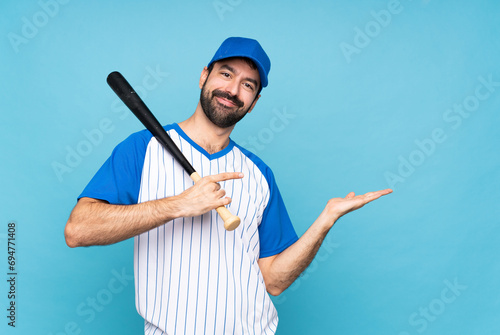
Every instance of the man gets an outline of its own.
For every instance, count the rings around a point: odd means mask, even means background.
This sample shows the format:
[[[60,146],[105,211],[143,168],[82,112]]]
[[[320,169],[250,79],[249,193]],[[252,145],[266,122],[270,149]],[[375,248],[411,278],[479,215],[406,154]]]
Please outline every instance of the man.
[[[235,143],[229,137],[236,123],[253,109],[260,96],[261,89],[267,86],[270,60],[256,40],[234,37],[224,41],[200,76],[200,100],[193,115],[183,122],[164,127],[203,179],[194,184],[180,166],[147,130],[134,134],[119,144],[80,196],[65,228],[66,243],[71,247],[110,244],[134,237],[134,266],[137,311],[145,320],[145,334],[271,334],[276,331],[278,319],[277,314],[268,294],[277,295],[285,290],[311,262],[327,233],[339,217],[392,191],[386,190],[356,196],[351,192],[344,198],[332,198],[318,218],[301,238],[297,238],[271,171],[260,159]],[[234,231],[224,230],[222,221],[214,209],[227,204],[230,211],[241,218],[241,225]]]

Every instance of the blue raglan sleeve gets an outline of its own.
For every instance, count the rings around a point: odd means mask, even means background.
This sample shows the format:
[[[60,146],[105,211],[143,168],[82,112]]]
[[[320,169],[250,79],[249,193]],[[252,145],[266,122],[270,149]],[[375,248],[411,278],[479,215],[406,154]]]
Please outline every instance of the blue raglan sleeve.
[[[137,203],[140,186],[141,177],[145,156],[147,146],[152,136],[148,131],[142,131],[131,135],[117,146],[116,146],[111,155],[94,176],[78,198],[87,197],[104,200],[112,204],[133,204]]]
[[[259,226],[260,250],[260,257],[262,258],[272,256],[280,253],[298,240],[298,237],[294,229],[288,214],[286,208],[272,172],[267,166],[264,173],[270,188],[270,195],[268,203],[264,211],[261,223]]]

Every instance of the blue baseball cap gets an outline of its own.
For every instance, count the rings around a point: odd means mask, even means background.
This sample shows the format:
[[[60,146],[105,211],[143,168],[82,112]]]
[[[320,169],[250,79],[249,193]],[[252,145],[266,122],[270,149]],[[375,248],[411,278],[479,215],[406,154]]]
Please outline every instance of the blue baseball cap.
[[[268,84],[268,74],[270,70],[271,63],[269,58],[259,43],[259,42],[253,39],[238,37],[228,37],[221,45],[208,65],[209,68],[212,63],[220,60],[233,57],[243,57],[251,59],[257,67],[260,77],[262,87],[266,87]]]

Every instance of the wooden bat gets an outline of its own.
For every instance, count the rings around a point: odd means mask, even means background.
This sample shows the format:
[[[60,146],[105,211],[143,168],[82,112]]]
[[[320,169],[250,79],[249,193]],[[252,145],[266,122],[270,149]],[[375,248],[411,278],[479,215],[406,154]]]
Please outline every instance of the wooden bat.
[[[202,178],[200,176],[169,136],[163,127],[127,81],[119,72],[111,72],[107,78],[107,82],[112,89],[148,130],[153,134],[160,144],[171,153],[172,156],[177,160],[190,176],[195,183]],[[215,209],[224,222],[224,228],[229,231],[236,229],[240,223],[240,218],[234,215],[223,205]]]

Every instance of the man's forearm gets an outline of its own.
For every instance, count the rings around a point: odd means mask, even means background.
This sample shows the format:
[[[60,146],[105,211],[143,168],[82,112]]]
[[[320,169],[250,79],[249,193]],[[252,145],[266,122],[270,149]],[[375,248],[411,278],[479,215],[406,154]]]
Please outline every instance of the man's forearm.
[[[259,259],[259,265],[266,284],[266,289],[270,294],[277,295],[284,291],[307,267],[311,262],[318,251],[324,239],[331,228],[338,219],[349,212],[356,210],[362,207],[366,204],[392,192],[391,188],[356,196],[353,191],[343,198],[333,198],[328,201],[325,208],[318,218],[297,242],[279,254],[274,256]]]
[[[266,283],[266,287],[269,293],[273,295],[278,295],[291,285],[298,277],[309,265],[312,261],[317,253],[325,237],[333,225],[334,221],[328,220],[323,216],[320,216],[300,238],[292,245],[281,253],[266,261],[265,257],[259,261],[264,277]]]
[[[104,245],[116,243],[150,230],[177,217],[179,212],[179,209],[174,198],[168,198],[131,205],[112,205],[106,202],[89,198],[82,198],[74,208],[67,223],[65,231],[66,243],[71,247],[98,245]]]

